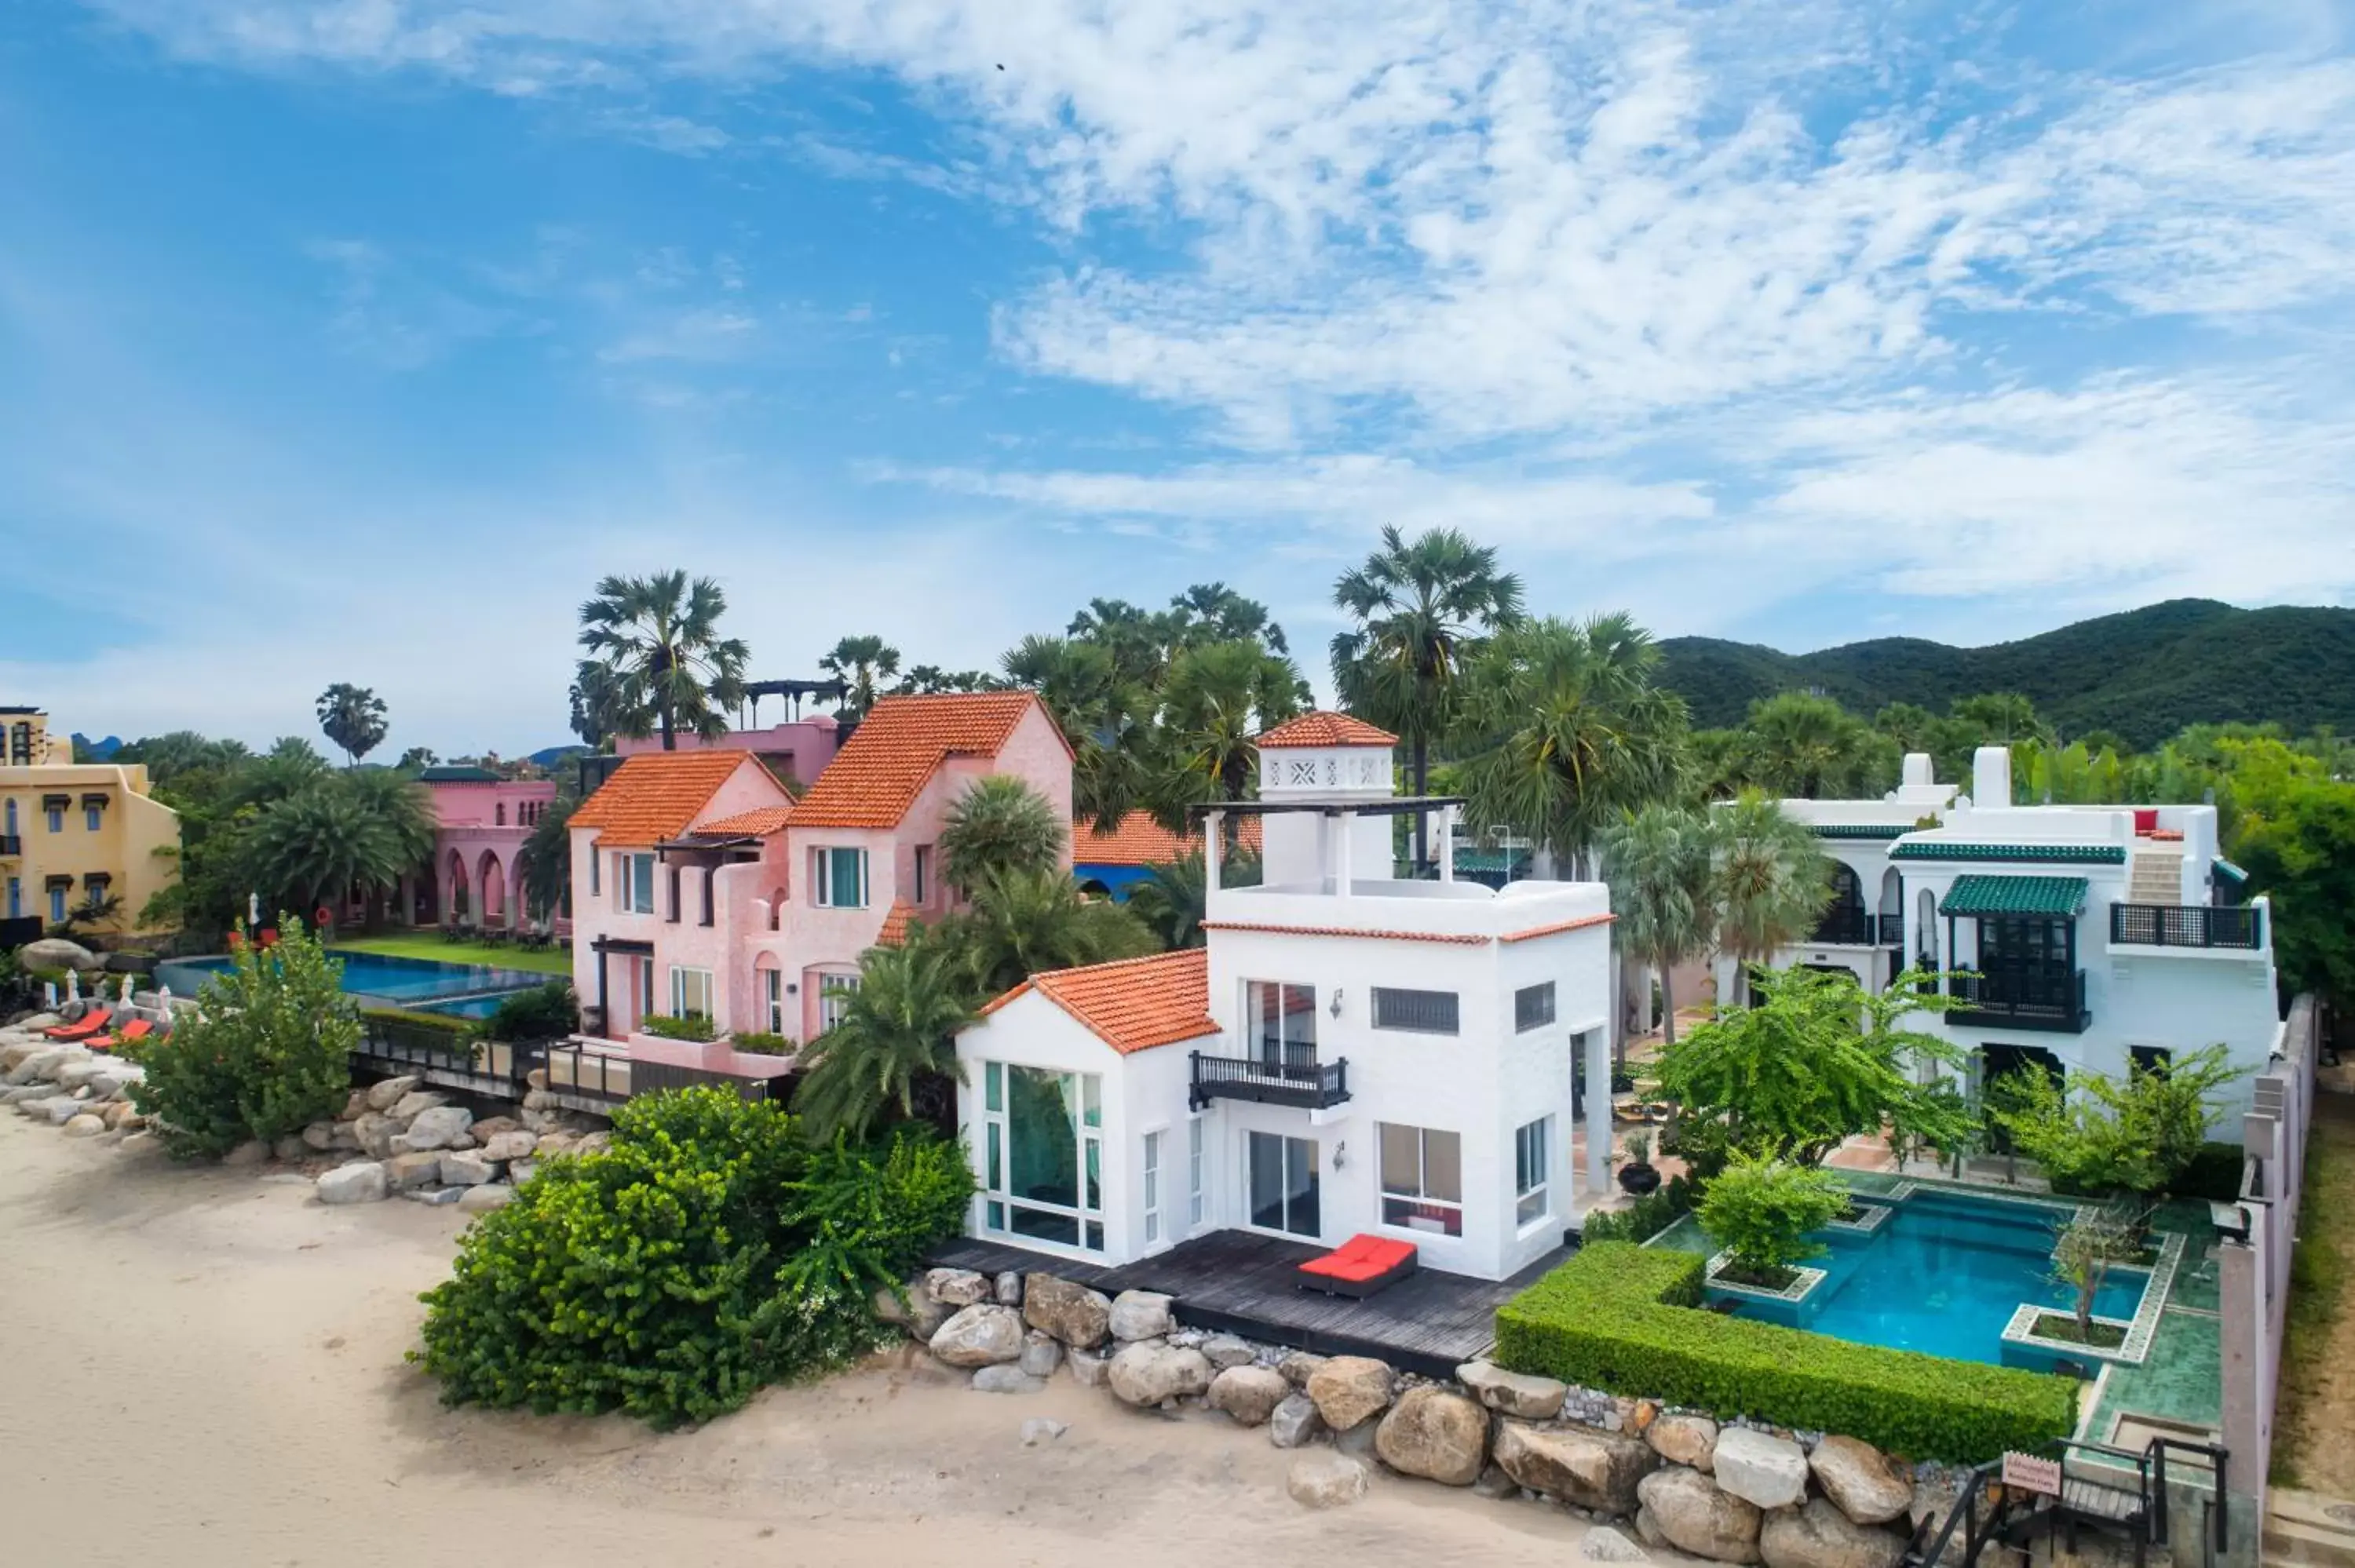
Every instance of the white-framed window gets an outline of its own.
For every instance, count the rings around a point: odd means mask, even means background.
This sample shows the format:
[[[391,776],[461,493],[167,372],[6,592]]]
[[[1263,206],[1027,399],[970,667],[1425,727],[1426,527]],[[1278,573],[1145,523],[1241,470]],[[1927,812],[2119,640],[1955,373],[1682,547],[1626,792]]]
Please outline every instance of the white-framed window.
[[[1516,1187],[1516,1224],[1525,1227],[1545,1217],[1549,1212],[1549,1179],[1551,1137],[1551,1117],[1539,1118],[1518,1128],[1515,1135]]]
[[[1378,1124],[1383,1224],[1391,1227],[1461,1236],[1463,1218],[1461,1139],[1457,1132],[1385,1123]]]
[[[1372,988],[1372,1026],[1380,1030],[1451,1035],[1460,1033],[1459,1000],[1456,992],[1377,987]]]
[[[1515,993],[1515,1025],[1517,1033],[1525,1033],[1551,1024],[1556,1021],[1556,983],[1550,980],[1518,989]]]
[[[637,998],[641,1017],[653,1013],[656,1008],[655,976],[655,959],[650,956],[639,956],[636,961],[638,973]]]
[[[1146,1245],[1152,1245],[1161,1240],[1162,1229],[1161,1199],[1161,1158],[1163,1133],[1158,1129],[1144,1134],[1143,1162],[1144,1237]]]
[[[868,852],[862,848],[818,848],[812,851],[812,880],[815,905],[822,907],[852,908],[865,907],[868,903]]]
[[[1316,1064],[1316,991],[1312,987],[1251,980],[1245,986],[1245,1039],[1247,1051],[1265,1072],[1310,1067]]]
[[[1188,1119],[1188,1231],[1199,1230],[1205,1222],[1207,1206],[1206,1180],[1205,1118],[1199,1113]]]
[[[677,1018],[710,1018],[714,1016],[713,997],[714,990],[712,970],[675,966],[671,969],[671,1013]]]
[[[650,853],[616,854],[616,892],[622,912],[650,915],[655,912],[655,857]]]
[[[986,1231],[1084,1251],[1105,1251],[1102,1186],[1102,1077],[993,1061],[983,1063],[983,1213]]]
[[[848,1000],[859,989],[860,978],[858,974],[826,974],[819,981],[819,1025],[821,1033],[829,1031],[839,1023],[847,1009]]]
[[[602,855],[592,849],[589,861],[589,891],[591,897],[602,896]]]
[[[764,1015],[768,1033],[783,1035],[785,1032],[783,981],[783,971],[775,969],[762,969]]]

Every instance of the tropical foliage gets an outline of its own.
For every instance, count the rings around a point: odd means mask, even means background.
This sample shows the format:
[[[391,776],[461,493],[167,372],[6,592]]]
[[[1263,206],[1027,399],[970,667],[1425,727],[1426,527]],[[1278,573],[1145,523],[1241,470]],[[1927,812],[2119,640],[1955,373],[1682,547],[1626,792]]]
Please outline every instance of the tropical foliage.
[[[360,758],[382,741],[388,730],[386,704],[371,690],[342,682],[330,685],[316,700],[316,712],[323,734],[347,756],[347,763],[356,765]]]
[[[1675,1043],[1674,968],[1708,949],[1718,926],[1717,832],[1709,812],[1660,800],[1626,812],[1600,834],[1603,873],[1611,889],[1616,937],[1625,948],[1653,966],[1660,985],[1666,1040]]]
[[[576,708],[590,730],[641,737],[659,731],[665,749],[673,749],[681,728],[711,739],[728,733],[727,710],[741,704],[747,649],[742,641],[719,636],[719,623],[727,603],[716,581],[675,569],[641,577],[606,576],[580,610],[580,646],[586,652],[576,674]]]
[[[950,948],[975,999],[982,1000],[1000,993],[1037,972],[1144,955],[1158,949],[1153,935],[1136,916],[1120,905],[1083,898],[1067,874],[1049,871],[996,873],[973,887],[970,907],[941,923],[937,937]]]
[[[349,1052],[359,1043],[360,1026],[351,1002],[340,991],[341,963],[330,958],[297,916],[279,916],[280,940],[267,948],[241,943],[231,968],[204,983],[197,1013],[183,1016],[167,1036],[142,1044],[137,1056],[145,1076],[129,1091],[139,1111],[150,1119],[166,1150],[177,1158],[214,1158],[248,1140],[269,1142],[341,1110],[347,1096]]]
[[[975,1016],[958,951],[936,937],[922,934],[900,947],[871,949],[861,961],[859,986],[844,997],[842,1018],[803,1054],[807,1075],[797,1091],[795,1106],[819,1137],[864,1137],[887,1119],[907,1120],[918,1116],[917,1097],[924,1080],[957,1073],[953,1037]]]
[[[995,875],[1052,872],[1061,864],[1070,836],[1068,826],[1051,802],[1016,775],[990,774],[975,780],[950,806],[937,842],[942,874],[953,886],[968,891]]]
[[[2126,1206],[2114,1205],[2098,1208],[2080,1208],[2073,1218],[2058,1227],[2051,1274],[2052,1281],[2072,1290],[2078,1343],[2094,1343],[2093,1308],[2099,1291],[2112,1266],[2138,1261],[2144,1250],[2145,1213]]]
[[[346,890],[359,892],[378,903],[401,877],[427,861],[433,846],[435,818],[423,788],[389,770],[373,769],[323,778],[258,810],[250,820],[240,869],[265,900],[304,909],[340,905]]]
[[[1696,1213],[1703,1231],[1731,1255],[1730,1266],[1741,1280],[1779,1288],[1788,1278],[1788,1269],[1823,1251],[1809,1236],[1840,1215],[1849,1206],[1847,1192],[1828,1171],[1785,1159],[1737,1151],[1708,1183]]]
[[[1785,814],[1774,800],[1752,790],[1713,813],[1711,829],[1715,916],[1714,945],[1719,952],[1735,962],[1737,996],[1746,987],[1751,966],[1766,962],[1777,949],[1800,940],[1810,932],[1831,898],[1830,863],[1806,824]]]
[[[846,693],[838,715],[847,722],[861,719],[871,709],[880,691],[880,683],[899,672],[900,652],[876,635],[843,637],[819,662],[821,671],[843,683]]]
[[[1168,949],[1204,946],[1207,938],[1201,926],[1207,913],[1208,888],[1206,858],[1199,851],[1174,862],[1152,864],[1130,890],[1126,908]],[[1231,887],[1255,885],[1261,881],[1262,870],[1258,857],[1238,853],[1224,859],[1220,867],[1221,885]]]
[[[2046,1072],[2028,1070],[2004,1075],[1988,1090],[1990,1114],[2009,1136],[2014,1150],[2041,1165],[2057,1192],[2153,1198],[2174,1191],[2201,1156],[2218,1093],[2245,1075],[2230,1065],[2226,1048],[2216,1044],[2156,1067],[2135,1063],[2124,1079],[2098,1073],[2073,1073],[2065,1088]]]

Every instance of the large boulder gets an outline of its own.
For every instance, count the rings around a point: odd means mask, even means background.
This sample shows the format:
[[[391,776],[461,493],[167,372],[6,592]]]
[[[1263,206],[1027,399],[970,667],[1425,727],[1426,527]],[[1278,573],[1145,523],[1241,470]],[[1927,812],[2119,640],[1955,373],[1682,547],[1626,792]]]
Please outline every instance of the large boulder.
[[[1721,1562],[1750,1564],[1761,1561],[1758,1543],[1764,1515],[1754,1505],[1721,1490],[1709,1477],[1682,1467],[1669,1467],[1645,1476],[1637,1489],[1643,1511],[1638,1525],[1648,1522],[1665,1541],[1686,1552]]]
[[[1212,1383],[1213,1369],[1199,1351],[1156,1343],[1126,1344],[1111,1361],[1107,1381],[1114,1395],[1127,1404],[1143,1408],[1156,1407],[1170,1399],[1206,1393]]]
[[[433,1091],[419,1089],[404,1095],[389,1108],[386,1112],[406,1127],[426,1111],[448,1107],[448,1097]]]
[[[1019,1313],[991,1302],[980,1302],[959,1308],[932,1336],[929,1347],[932,1354],[950,1365],[967,1369],[1018,1361],[1022,1354],[1026,1335]]]
[[[24,944],[16,949],[16,959],[20,973],[46,969],[71,969],[85,973],[102,972],[105,963],[101,956],[78,943],[60,938],[43,938]]]
[[[1210,1408],[1225,1412],[1242,1426],[1258,1426],[1267,1423],[1278,1406],[1293,1396],[1289,1384],[1275,1370],[1250,1365],[1235,1365],[1219,1371],[1210,1384],[1208,1399]]]
[[[1614,1517],[1635,1512],[1640,1482],[1659,1467],[1659,1456],[1638,1439],[1579,1428],[1546,1429],[1508,1420],[1499,1425],[1494,1449],[1496,1462],[1522,1487],[1592,1510]]]
[[[378,1202],[386,1198],[389,1189],[385,1166],[373,1161],[360,1161],[327,1171],[316,1180],[315,1190],[318,1200],[324,1204],[345,1204]]]
[[[1251,1364],[1256,1361],[1257,1352],[1252,1344],[1234,1335],[1220,1333],[1209,1336],[1199,1347],[1214,1366],[1221,1370]]]
[[[954,1312],[951,1308],[933,1299],[923,1278],[920,1277],[911,1282],[903,1294],[888,1289],[878,1290],[874,1298],[874,1309],[879,1320],[904,1328],[912,1339],[927,1343]]]
[[[1090,1350],[1103,1343],[1110,1334],[1112,1301],[1102,1293],[1051,1275],[1033,1272],[1027,1280],[1022,1310],[1026,1321],[1033,1328],[1046,1332],[1067,1346]]]
[[[383,1080],[366,1089],[367,1108],[380,1113],[389,1112],[407,1097],[420,1088],[423,1079],[413,1075],[404,1075]]]
[[[432,1185],[440,1180],[441,1155],[431,1152],[396,1154],[384,1163],[389,1186],[394,1192],[406,1192]]]
[[[1387,1408],[1391,1404],[1394,1374],[1389,1364],[1370,1358],[1345,1356],[1330,1358],[1310,1376],[1305,1390],[1327,1425],[1337,1432],[1349,1430]]]
[[[1715,1447],[1719,1434],[1718,1423],[1706,1416],[1692,1414],[1660,1415],[1645,1432],[1645,1438],[1666,1460],[1706,1472],[1713,1471]]]
[[[1810,1471],[1806,1452],[1795,1442],[1748,1427],[1734,1426],[1721,1431],[1713,1454],[1715,1478],[1721,1489],[1762,1509],[1794,1507],[1806,1499]]]
[[[1759,1551],[1767,1568],[1897,1568],[1904,1553],[1906,1539],[1881,1526],[1856,1524],[1830,1500],[1817,1497],[1799,1509],[1776,1510],[1766,1515],[1759,1541]]]
[[[1895,1462],[1871,1446],[1846,1436],[1828,1436],[1809,1455],[1809,1467],[1825,1495],[1850,1520],[1861,1526],[1886,1523],[1907,1514],[1914,1499],[1911,1469]]]
[[[389,1140],[393,1152],[424,1152],[452,1148],[460,1138],[467,1137],[472,1119],[471,1113],[461,1107],[437,1104],[420,1111],[402,1132],[396,1133]],[[412,1099],[425,1097],[410,1096]]]
[[[360,1115],[349,1125],[361,1150],[372,1159],[383,1160],[393,1155],[392,1139],[402,1132],[401,1125],[386,1114],[368,1110]]]
[[[68,1096],[61,1095],[37,1103],[36,1120],[45,1120],[51,1126],[60,1127],[78,1115],[85,1114],[85,1102],[76,1100]]]
[[[929,1271],[926,1277],[927,1288],[935,1300],[958,1308],[995,1301],[994,1287],[988,1277],[973,1270],[938,1266]]]
[[[1357,1459],[1337,1452],[1323,1451],[1305,1454],[1294,1460],[1287,1474],[1286,1489],[1295,1501],[1313,1509],[1327,1509],[1349,1503],[1363,1496],[1368,1487],[1368,1468]]]
[[[1277,1369],[1295,1390],[1305,1391],[1309,1381],[1326,1363],[1328,1358],[1301,1351],[1294,1351],[1284,1354],[1277,1365]]]
[[[1419,1385],[1407,1391],[1382,1419],[1376,1434],[1375,1450],[1383,1462],[1401,1473],[1455,1486],[1469,1486],[1477,1479],[1487,1458],[1488,1416],[1478,1404],[1465,1395],[1433,1385]]]
[[[505,1207],[515,1200],[517,1191],[511,1186],[500,1184],[443,1190],[460,1192],[457,1206],[462,1213],[481,1213]]]
[[[106,1130],[106,1124],[101,1117],[85,1110],[68,1118],[61,1129],[69,1138],[82,1138],[97,1136]]]
[[[54,1082],[59,1068],[69,1061],[87,1058],[87,1054],[69,1047],[46,1044],[40,1047],[23,1055],[0,1081],[13,1086],[39,1082]]]
[[[1111,1304],[1108,1325],[1112,1337],[1124,1342],[1156,1339],[1167,1335],[1176,1328],[1171,1310],[1172,1298],[1165,1294],[1137,1290],[1123,1291]]]
[[[1482,1360],[1458,1366],[1456,1378],[1487,1408],[1509,1416],[1542,1421],[1552,1419],[1561,1412],[1567,1392],[1565,1384],[1554,1379],[1511,1372]]]
[[[1295,1393],[1288,1395],[1275,1406],[1269,1419],[1270,1437],[1274,1446],[1288,1449],[1307,1446],[1325,1432],[1326,1428],[1315,1404],[1305,1393]]]
[[[1034,1329],[1026,1335],[1024,1349],[1018,1364],[1023,1372],[1041,1379],[1050,1376],[1062,1361],[1063,1346],[1053,1336]]]
[[[973,1374],[972,1387],[978,1392],[1003,1393],[1035,1393],[1042,1391],[1047,1385],[1043,1378],[1027,1371],[1018,1363],[997,1363],[978,1368]]]
[[[499,1174],[498,1168],[474,1151],[450,1151],[438,1154],[439,1180],[443,1185],[464,1187],[481,1186],[494,1181]]]
[[[531,1132],[520,1129],[496,1133],[485,1137],[479,1123],[469,1129],[481,1144],[481,1154],[486,1160],[502,1162],[528,1159],[535,1151],[538,1137]]]
[[[1644,1550],[1620,1531],[1607,1525],[1594,1525],[1586,1531],[1581,1542],[1580,1557],[1582,1561],[1604,1563],[1646,1563],[1650,1560]]]

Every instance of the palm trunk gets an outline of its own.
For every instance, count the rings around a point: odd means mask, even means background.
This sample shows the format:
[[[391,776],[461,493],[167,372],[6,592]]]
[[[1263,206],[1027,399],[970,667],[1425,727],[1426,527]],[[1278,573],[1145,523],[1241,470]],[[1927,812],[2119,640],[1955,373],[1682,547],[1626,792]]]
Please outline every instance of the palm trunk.
[[[1427,792],[1427,742],[1419,736],[1412,745],[1412,769],[1414,794],[1419,798]],[[1428,813],[1418,811],[1415,817],[1414,861],[1418,875],[1422,867],[1429,863],[1428,827]]]
[[[1658,956],[1658,967],[1662,1005],[1662,1025],[1664,1035],[1664,1049],[1675,1044],[1675,1006],[1671,969],[1668,956],[1665,952]]]
[[[669,751],[676,749],[674,713],[671,706],[666,701],[660,708],[660,727],[663,750]]]

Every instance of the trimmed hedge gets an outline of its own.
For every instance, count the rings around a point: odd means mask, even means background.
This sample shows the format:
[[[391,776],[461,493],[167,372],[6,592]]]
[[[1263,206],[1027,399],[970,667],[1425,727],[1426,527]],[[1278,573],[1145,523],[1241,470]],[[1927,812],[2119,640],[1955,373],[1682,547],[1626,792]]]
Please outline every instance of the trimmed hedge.
[[[1495,1361],[1509,1370],[1800,1429],[1844,1434],[1911,1458],[1978,1464],[2010,1449],[2031,1450],[2073,1430],[2079,1386],[2074,1379],[1869,1345],[1703,1310],[1705,1258],[1694,1254],[1646,1249],[1624,1242],[1598,1242],[1586,1247],[1497,1310]]]

